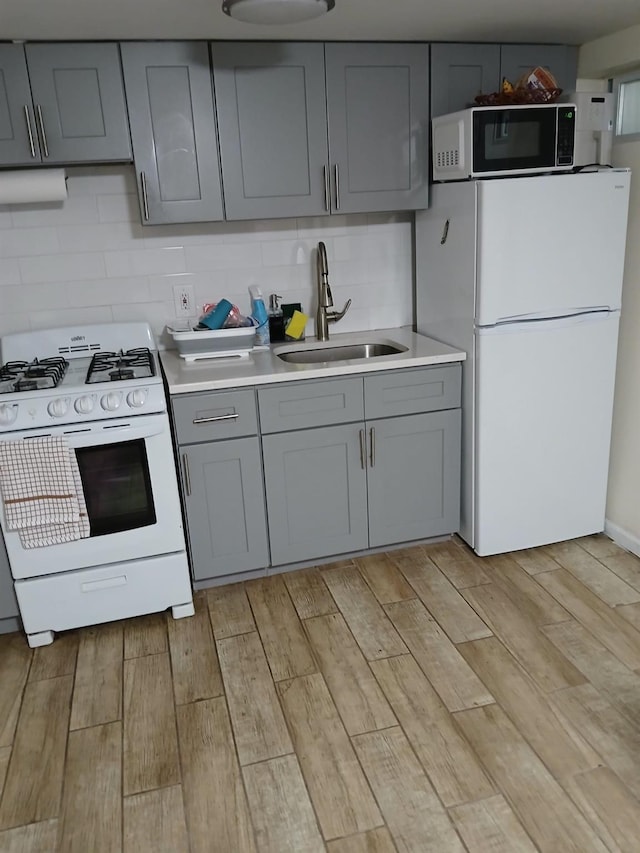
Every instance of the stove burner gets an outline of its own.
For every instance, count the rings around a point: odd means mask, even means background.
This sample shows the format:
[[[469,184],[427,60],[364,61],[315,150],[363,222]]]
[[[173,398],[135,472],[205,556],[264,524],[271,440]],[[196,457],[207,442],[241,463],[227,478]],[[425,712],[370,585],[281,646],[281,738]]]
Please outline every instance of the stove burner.
[[[110,371],[109,376],[111,381],[124,380],[129,380],[135,378],[134,370],[130,368],[121,367],[111,372]]]
[[[35,358],[32,362],[12,361],[0,366],[0,393],[7,393],[37,390],[57,387],[62,380],[68,367],[68,362],[59,356],[39,360]]]
[[[86,383],[113,381],[125,381],[138,378],[147,378],[155,375],[155,366],[151,351],[147,348],[137,348],[126,351],[112,352],[99,352],[94,354],[87,374]]]

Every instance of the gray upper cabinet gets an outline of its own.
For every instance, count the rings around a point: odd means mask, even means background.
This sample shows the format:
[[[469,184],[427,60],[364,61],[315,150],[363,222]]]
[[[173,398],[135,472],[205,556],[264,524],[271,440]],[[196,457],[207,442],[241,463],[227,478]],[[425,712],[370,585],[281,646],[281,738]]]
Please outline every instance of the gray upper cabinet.
[[[473,104],[476,94],[499,91],[503,76],[515,85],[524,72],[538,66],[546,67],[551,71],[562,89],[569,90],[575,88],[577,69],[577,47],[562,45],[534,45],[530,44],[510,45],[463,43],[443,43],[431,45],[431,113],[433,117],[460,110]]]
[[[234,43],[212,43],[212,53],[226,217],[232,219],[320,215],[328,212],[326,119],[323,44],[267,43]]]
[[[0,45],[0,165],[27,165],[87,162],[126,161],[132,159],[118,45],[110,43],[51,43],[53,44]]]
[[[559,45],[514,45],[503,45],[501,49],[501,78],[506,77],[515,85],[520,77],[529,70],[537,66],[543,67],[551,71],[558,83],[559,87],[566,91],[574,90],[576,82],[577,70],[578,48],[573,46]]]
[[[332,43],[325,45],[325,56],[329,134],[329,155],[332,184],[331,209],[343,213],[426,208],[428,204],[429,59],[429,45],[390,43],[384,44]]]
[[[431,113],[433,117],[457,111],[473,104],[475,95],[495,91],[496,83],[500,78],[500,49],[498,45],[486,44],[448,44],[443,43],[431,45]]]
[[[227,219],[299,216],[423,208],[428,206],[427,143],[429,111],[429,48],[427,44],[212,43],[212,51]]]
[[[40,150],[35,129],[35,120],[25,56],[23,46],[18,44],[1,44],[0,49],[0,165],[11,165],[37,164],[41,163]]]
[[[218,147],[208,47],[206,42],[129,42],[121,45],[125,87],[129,110],[134,160],[136,169],[143,224],[206,221],[215,221],[224,219],[219,164]]]

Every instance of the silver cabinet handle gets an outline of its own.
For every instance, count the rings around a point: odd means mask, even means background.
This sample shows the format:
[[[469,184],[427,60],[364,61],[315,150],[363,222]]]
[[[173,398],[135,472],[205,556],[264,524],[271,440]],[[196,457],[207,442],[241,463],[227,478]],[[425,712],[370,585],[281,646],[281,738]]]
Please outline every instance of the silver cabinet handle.
[[[361,464],[361,468],[365,471],[366,465],[366,441],[365,430],[361,429],[359,432],[360,458]]]
[[[370,430],[370,462],[372,469],[375,465],[375,429],[372,427]]]
[[[220,416],[197,418],[191,422],[195,425],[205,423],[209,423],[222,421],[233,420],[237,419],[239,417],[239,413],[234,413]]]
[[[43,149],[43,153],[45,157],[49,158],[49,153],[47,141],[43,119],[41,107],[40,105],[36,105],[36,115],[37,123],[41,139]]]
[[[185,490],[187,496],[191,496],[191,490],[190,475],[188,457],[185,452],[182,456],[183,468],[184,472]]]
[[[25,119],[26,123],[30,149],[32,158],[36,158],[36,153],[33,134],[31,124],[28,105],[24,104],[24,109]]]
[[[140,171],[140,178],[142,194],[143,208],[143,215],[145,220],[149,221],[149,211],[147,189],[146,176],[144,171]]]
[[[330,197],[329,172],[326,165],[323,168],[324,188],[325,208],[326,212],[330,210]]]
[[[335,193],[336,201],[336,210],[340,210],[340,201],[339,178],[339,168],[337,162],[334,166]]]

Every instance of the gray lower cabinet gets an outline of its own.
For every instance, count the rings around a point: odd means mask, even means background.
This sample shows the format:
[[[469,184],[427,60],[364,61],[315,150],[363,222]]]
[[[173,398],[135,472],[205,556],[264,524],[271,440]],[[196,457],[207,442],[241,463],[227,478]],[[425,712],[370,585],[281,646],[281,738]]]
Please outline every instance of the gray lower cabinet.
[[[325,46],[330,171],[332,180],[331,207],[333,211],[344,213],[427,208],[428,204],[429,78],[429,46],[425,44],[396,44],[330,43]]]
[[[346,424],[263,436],[263,451],[272,561],[274,565],[283,564],[368,548],[367,487],[365,463],[361,454],[362,424]]]
[[[265,567],[269,564],[269,558],[259,441],[256,436],[180,447],[183,490],[193,574],[197,581]]]
[[[461,365],[447,364],[325,379],[284,382],[256,389],[252,387],[173,396],[171,406],[178,451],[182,493],[194,579],[207,580],[274,566],[280,566],[452,533],[459,528]]]
[[[131,159],[129,127],[123,87],[118,43],[35,43],[26,45],[14,44],[0,44],[0,165],[29,165],[92,162],[125,161]]]
[[[13,581],[2,535],[0,532],[0,634],[7,630],[14,630],[17,626],[14,620],[18,617],[19,611],[17,601],[15,595]]]
[[[460,365],[449,365],[352,377],[286,384],[258,391],[272,563],[286,564],[452,533],[459,527],[460,461]],[[322,427],[287,430],[287,424],[311,427],[316,419]]]
[[[459,409],[443,411],[367,422],[369,547],[373,547],[425,538],[456,531],[459,525],[459,501],[461,421]]]
[[[128,42],[121,44],[123,72],[130,119],[131,134],[143,224],[212,221],[224,219],[213,93],[207,42]]]
[[[172,416],[178,447],[182,494],[186,517],[188,541],[194,579],[201,580],[267,567],[269,559],[264,493],[255,393],[252,388],[189,394],[172,398]]]
[[[575,88],[577,72],[577,47],[562,45],[550,45],[514,44],[510,45],[463,43],[439,43],[431,46],[431,116],[433,117],[460,110],[474,103],[476,94],[499,91],[503,76],[515,85],[522,74],[536,66],[546,67],[553,73],[560,87],[567,91]]]

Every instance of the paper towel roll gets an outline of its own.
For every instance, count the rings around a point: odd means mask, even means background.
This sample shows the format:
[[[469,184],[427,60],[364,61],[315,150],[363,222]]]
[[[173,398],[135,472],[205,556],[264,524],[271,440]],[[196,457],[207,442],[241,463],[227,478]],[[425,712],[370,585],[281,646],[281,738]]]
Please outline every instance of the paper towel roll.
[[[14,204],[61,201],[67,198],[66,178],[64,169],[37,169],[31,170],[0,171],[0,204]]]

